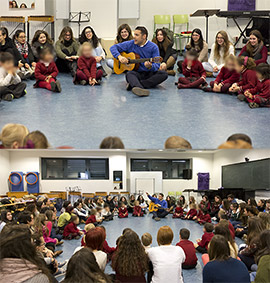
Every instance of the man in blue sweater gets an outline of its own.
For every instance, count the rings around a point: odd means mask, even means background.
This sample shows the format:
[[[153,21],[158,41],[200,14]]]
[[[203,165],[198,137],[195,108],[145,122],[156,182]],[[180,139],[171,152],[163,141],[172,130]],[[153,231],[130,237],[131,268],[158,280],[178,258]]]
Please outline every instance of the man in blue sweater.
[[[144,96],[148,96],[150,92],[148,89],[156,86],[166,80],[168,76],[166,72],[162,71],[159,71],[160,65],[159,63],[152,63],[148,61],[140,64],[138,70],[129,71],[126,75],[126,79],[128,84],[127,90],[131,90],[136,95],[141,97]],[[135,30],[134,35],[134,40],[123,42],[112,46],[110,50],[113,56],[117,59],[123,64],[128,64],[128,59],[120,55],[120,53],[124,52],[128,53],[133,52],[137,54],[142,58],[152,58],[160,56],[158,48],[156,44],[147,40],[148,32],[146,28],[141,26],[137,26]]]
[[[158,198],[157,198],[150,196],[146,191],[146,194],[151,201],[155,203],[158,207],[158,209],[157,211],[153,211],[153,216],[152,218],[159,222],[160,218],[163,218],[169,214],[171,209],[168,208],[168,205],[166,200],[164,200],[164,195],[161,193],[159,193]]]

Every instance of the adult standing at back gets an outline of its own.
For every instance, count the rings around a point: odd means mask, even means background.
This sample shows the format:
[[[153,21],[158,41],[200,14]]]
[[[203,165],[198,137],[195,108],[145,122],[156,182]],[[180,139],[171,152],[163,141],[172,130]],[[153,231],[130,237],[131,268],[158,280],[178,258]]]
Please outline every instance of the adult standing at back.
[[[216,34],[215,43],[212,45],[210,55],[208,62],[204,62],[202,63],[204,68],[207,73],[208,71],[208,75],[212,75],[216,77],[221,69],[224,65],[225,63],[225,59],[228,55],[233,54],[233,56],[235,52],[233,44],[229,41],[228,35],[226,31],[221,30]]]
[[[159,247],[153,247],[148,250],[148,254],[149,258],[153,265],[153,270],[154,274],[152,277],[151,283],[171,282],[178,283],[183,283],[182,272],[182,264],[185,260],[185,254],[182,248],[178,246],[172,246],[171,244],[173,240],[174,235],[172,229],[168,226],[162,226],[158,231],[157,236],[157,240]]]
[[[224,236],[220,235],[215,235],[212,239],[209,244],[208,252],[210,261],[204,266],[203,273],[203,283],[215,282],[216,283],[220,282],[249,283],[250,281],[249,273],[244,263],[234,258],[230,257],[230,250],[229,245],[227,241]]]
[[[240,56],[246,56],[250,57],[255,60],[256,65],[260,64],[261,63],[267,63],[267,59],[268,53],[266,46],[264,44],[262,34],[257,30],[253,30],[250,34],[248,43],[243,47],[239,55]]]
[[[75,78],[77,67],[77,63],[78,55],[77,55],[79,48],[79,44],[74,37],[72,29],[68,26],[67,26],[62,29],[62,30],[60,34],[59,39],[56,43],[55,46],[57,58],[56,63],[57,67],[60,72],[70,72],[73,78],[74,76]]]
[[[92,45],[93,49],[93,57],[95,57],[97,65],[97,70],[101,69],[103,73],[103,77],[104,76],[108,75],[102,66],[102,61],[104,61],[106,56],[102,46],[93,28],[89,26],[88,26],[84,28],[79,39],[80,44],[83,44],[84,42],[88,42]]]
[[[160,65],[159,63],[153,63],[149,61],[143,62],[145,63],[140,63],[138,68],[139,69],[127,72],[126,76],[127,84],[128,82],[127,90],[131,90],[134,94],[141,97],[145,96],[149,96],[150,93],[148,89],[153,88],[167,79],[168,75],[165,71],[159,71]],[[112,55],[117,59],[123,64],[127,64],[129,63],[128,59],[121,55],[122,51],[128,53],[133,52],[138,55],[142,58],[152,58],[160,56],[159,50],[156,44],[148,40],[148,32],[146,28],[142,26],[137,26],[134,32],[134,40],[124,42],[114,45],[110,48]]]
[[[192,31],[192,32],[190,41],[188,43],[185,48],[187,49],[185,50],[195,49],[197,52],[199,56],[198,57],[198,61],[202,62],[200,63],[207,62],[208,62],[208,44],[204,41],[202,33],[200,29],[196,28]],[[179,67],[178,71],[181,72],[182,72],[182,65],[183,61],[181,60],[177,62],[178,67]]]

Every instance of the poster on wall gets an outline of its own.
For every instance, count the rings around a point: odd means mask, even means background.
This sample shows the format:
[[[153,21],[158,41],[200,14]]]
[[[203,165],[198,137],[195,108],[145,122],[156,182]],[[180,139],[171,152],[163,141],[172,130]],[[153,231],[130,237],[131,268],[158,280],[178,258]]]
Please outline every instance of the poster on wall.
[[[228,0],[228,11],[254,11],[256,8],[256,0]]]
[[[14,8],[17,9],[34,9],[35,7],[35,0],[12,0],[14,1],[7,0],[9,4],[9,8],[14,9]]]

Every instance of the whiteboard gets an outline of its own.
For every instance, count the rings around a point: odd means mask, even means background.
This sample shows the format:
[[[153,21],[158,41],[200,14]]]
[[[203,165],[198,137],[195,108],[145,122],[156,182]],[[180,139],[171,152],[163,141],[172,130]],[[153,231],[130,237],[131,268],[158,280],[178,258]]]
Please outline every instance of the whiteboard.
[[[138,19],[140,16],[140,0],[118,0],[118,7],[119,19]]]
[[[56,19],[69,19],[70,9],[70,0],[56,0],[55,3],[55,15]]]

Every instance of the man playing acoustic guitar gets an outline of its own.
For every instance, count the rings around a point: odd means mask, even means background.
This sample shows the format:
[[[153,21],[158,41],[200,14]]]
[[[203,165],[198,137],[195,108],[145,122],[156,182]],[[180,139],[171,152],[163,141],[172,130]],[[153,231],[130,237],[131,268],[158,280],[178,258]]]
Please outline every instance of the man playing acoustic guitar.
[[[157,198],[150,196],[146,191],[146,194],[150,200],[154,203],[155,203],[156,209],[151,213],[153,213],[153,217],[151,217],[157,221],[159,221],[161,217],[162,218],[166,217],[170,212],[172,208],[168,208],[168,206],[167,202],[164,198],[164,195],[161,193],[159,193],[158,198]]]
[[[126,78],[128,85],[127,90],[131,90],[136,95],[141,97],[144,96],[148,96],[150,92],[148,89],[156,86],[166,80],[168,76],[165,71],[159,71],[160,63],[153,63],[149,61],[143,62],[145,63],[140,63],[138,69],[127,72]],[[148,35],[148,32],[146,28],[141,26],[137,26],[135,30],[134,35],[134,40],[123,42],[112,46],[110,50],[113,56],[117,59],[123,64],[128,64],[129,60],[125,57],[123,57],[120,53],[124,52],[128,53],[132,52],[140,56],[140,58],[155,58],[160,56],[159,51],[157,45],[147,39]]]

